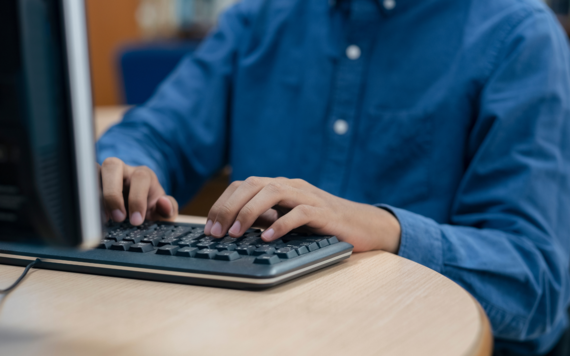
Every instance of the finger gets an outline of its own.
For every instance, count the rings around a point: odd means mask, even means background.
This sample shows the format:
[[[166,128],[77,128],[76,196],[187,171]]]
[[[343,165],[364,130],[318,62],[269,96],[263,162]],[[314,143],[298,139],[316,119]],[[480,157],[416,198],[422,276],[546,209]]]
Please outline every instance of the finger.
[[[299,205],[293,209],[287,214],[281,217],[261,234],[262,239],[267,242],[275,240],[283,236],[292,230],[302,226],[306,225],[314,229],[323,229],[326,225],[327,221],[324,215],[324,209],[306,205]]]
[[[211,236],[220,237],[224,236],[234,222],[237,215],[246,203],[262,189],[272,179],[266,178],[254,177],[250,177],[237,186],[232,194],[224,200],[220,199],[212,208],[208,216],[213,220],[213,225],[210,232]],[[269,207],[264,210],[268,210]]]
[[[147,211],[147,202],[153,175],[152,171],[146,167],[136,167],[134,170],[130,178],[130,185],[128,201],[130,218],[130,223],[136,226],[142,224]]]
[[[124,168],[125,164],[117,158],[108,158],[102,163],[101,174],[103,193],[103,197],[106,213],[110,215],[115,222],[121,222],[125,220],[126,216],[126,212],[123,194]]]
[[[239,211],[235,217],[232,225],[228,232],[232,236],[236,237],[242,235],[244,231],[251,227],[254,222],[263,214],[281,201],[286,194],[292,195],[288,191],[290,187],[277,181],[273,181],[267,185],[247,202]]]
[[[252,226],[256,219],[270,208],[274,206],[282,204],[287,207],[292,207],[303,204],[314,205],[313,195],[305,193],[287,184],[282,183],[278,181],[273,181],[267,185],[242,208],[236,217],[234,225],[229,230],[230,235],[235,236],[241,236],[245,230]]]
[[[230,184],[222,194],[213,205],[208,214],[208,218],[204,230],[205,235],[211,235],[211,229],[216,218],[217,214],[223,204],[236,190],[243,182],[241,181],[235,181]]]
[[[147,209],[146,218],[150,220],[170,220],[170,214],[174,213],[174,207],[178,212],[178,205],[174,198],[170,199],[166,194],[154,172],[150,169],[151,177],[151,184],[149,190],[147,202]]]
[[[264,213],[254,222],[252,226],[254,227],[265,228],[270,226],[279,218],[279,214],[276,210],[272,209],[269,209]]]
[[[156,207],[153,214],[151,215],[150,219],[155,220],[166,220],[173,221],[178,215],[178,204],[174,198],[170,196],[163,196],[158,199],[156,203]]]

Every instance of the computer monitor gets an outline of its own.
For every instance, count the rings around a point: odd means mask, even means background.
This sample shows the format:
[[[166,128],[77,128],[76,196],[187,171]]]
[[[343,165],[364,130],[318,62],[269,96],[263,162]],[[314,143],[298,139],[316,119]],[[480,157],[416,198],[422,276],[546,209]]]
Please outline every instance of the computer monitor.
[[[91,90],[85,12],[83,0],[1,0],[0,8],[0,240],[40,240],[50,244],[86,248],[96,246],[103,235],[93,130]]]

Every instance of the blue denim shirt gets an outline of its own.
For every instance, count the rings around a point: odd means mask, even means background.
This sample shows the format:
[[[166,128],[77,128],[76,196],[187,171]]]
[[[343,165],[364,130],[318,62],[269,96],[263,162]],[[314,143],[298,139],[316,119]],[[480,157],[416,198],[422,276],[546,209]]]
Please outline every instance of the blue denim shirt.
[[[253,176],[301,178],[329,192],[354,201],[381,205],[395,214],[403,227],[399,255],[424,265],[454,280],[477,298],[490,318],[498,349],[506,348],[524,353],[546,352],[556,341],[567,324],[565,311],[570,295],[569,257],[570,253],[570,60],[567,41],[551,12],[540,2],[531,0],[266,0],[244,0],[223,13],[215,29],[196,52],[185,59],[146,104],[128,112],[121,123],[110,129],[98,142],[98,160],[115,155],[131,165],[146,165],[155,171],[166,190],[185,203],[209,177],[228,164],[232,166],[232,179],[241,180]]]

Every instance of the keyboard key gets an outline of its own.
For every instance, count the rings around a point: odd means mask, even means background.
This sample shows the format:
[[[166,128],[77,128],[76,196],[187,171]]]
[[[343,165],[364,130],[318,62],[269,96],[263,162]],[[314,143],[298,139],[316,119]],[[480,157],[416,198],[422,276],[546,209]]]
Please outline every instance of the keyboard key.
[[[182,236],[179,238],[184,239],[192,240],[199,239],[204,237],[206,236],[202,233],[204,232],[192,232],[192,233]]]
[[[110,249],[113,250],[127,251],[129,248],[133,243],[129,241],[119,241],[121,242],[117,242],[111,245]]]
[[[214,249],[202,249],[197,252],[195,257],[200,258],[207,259],[211,259],[215,257],[218,253],[218,250]]]
[[[298,256],[297,252],[293,248],[289,247],[286,247],[276,250],[275,254],[281,259],[288,259],[293,258]]]
[[[112,240],[117,242],[122,241],[126,234],[118,232],[119,233],[106,234],[104,238],[107,239]]]
[[[228,261],[232,261],[240,258],[240,256],[238,252],[230,250],[225,250],[220,252],[219,252],[215,255],[215,259],[220,260]]]
[[[270,255],[274,253],[275,252],[275,248],[268,245],[263,245],[265,246],[260,247],[253,251],[253,255],[258,256],[266,254]]]
[[[185,248],[181,248],[176,252],[176,256],[190,257],[194,257],[198,251],[198,248],[192,247],[183,247]]]
[[[309,251],[310,252],[314,251],[318,249],[319,249],[319,245],[315,242],[304,242],[300,244],[302,245],[300,246],[306,246]]]
[[[237,248],[236,244],[230,243],[220,243],[215,246],[215,247],[218,251],[222,251],[226,250],[233,251]]]
[[[101,241],[97,248],[100,249],[107,249],[111,247],[111,245],[115,243],[115,240],[105,239]]]
[[[142,235],[138,234],[136,235],[129,235],[125,236],[123,240],[125,241],[129,241],[135,243],[139,243],[144,238]]]
[[[130,246],[128,251],[133,252],[143,253],[152,251],[154,250],[154,246],[152,244],[148,243],[135,243]]]
[[[279,256],[266,254],[265,255],[261,255],[255,258],[254,263],[260,264],[271,265],[280,262]]]
[[[119,229],[112,231],[106,233],[105,239],[109,239],[117,241],[117,242],[123,240],[124,237],[131,232],[135,231],[137,229],[133,227],[131,228],[124,229],[120,228]]]
[[[244,240],[244,236],[235,237],[227,236],[217,241],[218,243],[229,244],[236,244],[236,246]]]
[[[197,244],[196,247],[203,249],[212,249],[216,244],[217,246],[217,242],[211,241],[205,241]]]
[[[332,237],[327,238],[327,240],[329,243],[331,245],[339,242],[338,238],[336,236],[332,236]]]
[[[106,233],[114,231],[119,229],[122,227],[122,223],[117,223],[111,220],[110,220],[105,224],[106,232]]]
[[[241,255],[252,255],[254,250],[256,249],[256,247],[251,245],[248,245],[244,246],[240,246],[236,248],[236,251]]]
[[[320,248],[326,247],[326,246],[330,245],[328,240],[327,239],[323,239],[317,242],[317,243]]]
[[[158,242],[158,246],[161,247],[167,245],[178,245],[179,240],[178,239],[174,239],[171,238],[167,239],[162,239]]]
[[[238,238],[234,238],[229,236],[225,236],[227,237],[222,238],[216,242],[220,243],[218,244],[224,244],[235,243]]]
[[[111,240],[117,242],[122,241],[124,236],[125,235],[119,235],[115,236],[105,236],[105,239]]]
[[[160,255],[176,255],[177,251],[181,248],[179,246],[173,245],[166,245],[158,248],[156,253]]]
[[[198,238],[191,238],[187,236],[183,236],[179,238],[175,238],[172,240],[183,241],[193,241],[200,242]],[[173,239],[168,239],[171,240]]]
[[[181,247],[196,247],[199,243],[198,241],[194,240],[189,240],[191,241],[186,240],[182,240],[178,242],[178,245]]]
[[[158,227],[156,223],[148,222],[144,222],[143,224],[135,228],[138,230],[144,232],[149,232],[158,229]]]
[[[239,245],[254,245],[263,241],[260,239],[262,238],[255,236],[251,237],[247,237],[240,241]]]
[[[290,233],[281,237],[281,239],[287,242],[296,241],[300,241],[301,236],[295,233]]]
[[[173,226],[170,230],[170,231],[167,230],[162,236],[165,238],[176,238],[181,237],[181,236],[193,231],[193,228],[188,226]]]
[[[161,240],[161,237],[146,237],[140,242],[152,244],[154,247],[158,246]]]
[[[301,255],[309,253],[309,251],[306,246],[298,246],[294,248],[296,249],[295,250],[298,255],[301,256]]]
[[[166,244],[175,244],[179,241],[180,241],[179,239],[175,238],[161,238],[160,242],[162,242]]]
[[[138,239],[139,241],[147,237],[154,236],[152,235],[157,236],[158,233],[156,225],[152,225],[147,227],[146,226],[142,226],[131,232],[126,235],[125,239],[129,239],[129,241],[135,241]]]

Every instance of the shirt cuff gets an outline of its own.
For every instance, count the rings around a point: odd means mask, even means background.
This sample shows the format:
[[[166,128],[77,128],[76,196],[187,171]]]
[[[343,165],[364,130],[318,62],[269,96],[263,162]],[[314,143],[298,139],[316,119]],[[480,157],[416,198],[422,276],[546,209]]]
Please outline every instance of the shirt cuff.
[[[421,264],[437,272],[441,273],[443,268],[442,243],[442,232],[437,223],[431,219],[422,216],[408,211],[383,204],[375,205],[392,213],[399,221],[401,228],[401,240],[398,255]]]

